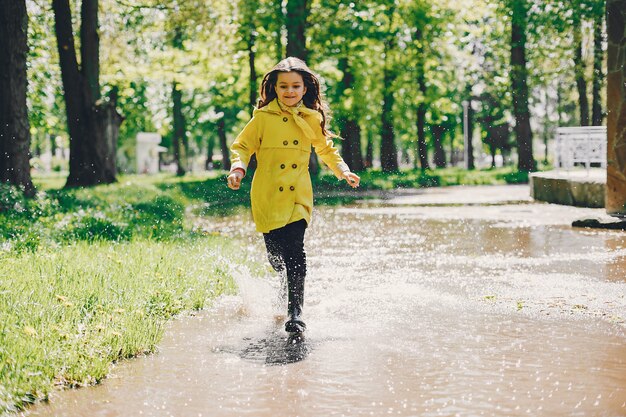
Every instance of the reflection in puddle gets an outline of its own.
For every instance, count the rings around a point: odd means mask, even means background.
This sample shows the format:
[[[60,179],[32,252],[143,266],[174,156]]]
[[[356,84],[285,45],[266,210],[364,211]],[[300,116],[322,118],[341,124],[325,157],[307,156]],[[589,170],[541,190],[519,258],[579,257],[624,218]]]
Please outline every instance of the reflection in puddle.
[[[309,267],[305,307],[307,326],[306,339],[293,344],[285,333],[272,305],[277,284],[271,279],[252,278],[246,271],[234,271],[242,294],[219,300],[212,310],[193,318],[182,318],[172,323],[157,355],[121,364],[101,387],[66,392],[52,398],[51,405],[33,408],[31,416],[246,416],[265,417],[370,416],[565,415],[569,416],[626,415],[626,339],[624,334],[626,311],[626,245],[624,233],[573,229],[568,224],[581,215],[580,209],[534,204],[523,206],[387,207],[318,209],[306,238]],[[262,239],[254,232],[246,214],[235,218],[207,220],[207,227],[238,238],[247,257],[264,263]]]
[[[224,353],[237,354],[243,359],[270,365],[286,365],[304,360],[308,355],[311,349],[311,345],[306,339],[305,334],[286,334],[280,325],[280,327],[274,327],[271,331],[260,338],[244,337],[243,341],[245,345],[242,349],[237,347],[225,346],[215,347],[214,352],[218,353],[222,352]]]

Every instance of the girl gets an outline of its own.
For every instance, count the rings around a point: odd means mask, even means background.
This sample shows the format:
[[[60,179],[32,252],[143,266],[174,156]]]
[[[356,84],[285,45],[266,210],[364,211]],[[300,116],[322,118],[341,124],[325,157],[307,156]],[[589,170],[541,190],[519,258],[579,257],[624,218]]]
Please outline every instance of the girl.
[[[301,59],[290,57],[280,61],[262,80],[259,107],[254,110],[252,118],[235,140],[231,148],[231,170],[227,180],[229,188],[237,191],[246,172],[251,156],[256,153],[258,165],[252,181],[251,196],[252,213],[257,230],[263,234],[270,263],[277,272],[286,272],[288,296],[288,320],[285,324],[285,331],[292,333],[302,333],[306,327],[301,317],[303,304],[304,282],[306,271],[306,256],[303,242],[306,227],[310,221],[313,203],[312,187],[308,167],[312,144],[319,156],[340,180],[345,180],[354,188],[358,187],[360,178],[350,170],[333,144],[332,138],[337,136],[327,130],[328,107],[323,99],[318,78]]]

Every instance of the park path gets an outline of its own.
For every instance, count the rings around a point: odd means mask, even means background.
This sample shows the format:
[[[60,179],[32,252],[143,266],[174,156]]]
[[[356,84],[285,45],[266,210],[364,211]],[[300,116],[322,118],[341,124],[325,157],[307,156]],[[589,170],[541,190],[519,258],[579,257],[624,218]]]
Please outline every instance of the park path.
[[[587,216],[602,215],[604,211],[530,202],[527,186],[437,188],[387,195],[385,200],[372,200],[338,208],[318,207],[306,240],[309,264],[305,306],[308,329],[305,340],[286,340],[276,308],[277,280],[253,278],[245,268],[232,268],[241,294],[219,299],[212,308],[195,316],[176,319],[169,328],[157,354],[119,364],[101,386],[55,394],[50,404],[31,409],[31,416],[253,416],[257,417],[306,416],[617,416],[626,415],[626,232],[571,228],[571,221]],[[206,220],[204,227],[236,238],[248,259],[264,263],[262,239],[254,232],[247,213],[226,218]]]

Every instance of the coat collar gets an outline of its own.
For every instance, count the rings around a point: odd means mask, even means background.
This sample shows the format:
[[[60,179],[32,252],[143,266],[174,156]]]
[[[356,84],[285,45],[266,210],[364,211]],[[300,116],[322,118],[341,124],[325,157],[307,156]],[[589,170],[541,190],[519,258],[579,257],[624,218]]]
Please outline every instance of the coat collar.
[[[286,107],[284,111],[293,115],[293,119],[298,127],[299,127],[305,136],[312,140],[315,140],[315,133],[309,124],[305,121],[304,116],[309,116],[315,114],[320,115],[317,111],[310,109],[303,105],[295,107]],[[259,112],[264,112],[278,115],[283,114],[283,110],[278,102],[277,97],[267,105],[259,109],[255,109],[253,114],[255,115]]]
[[[283,110],[280,105],[277,98],[276,98],[267,105],[261,108],[254,109],[254,115],[258,112],[265,112],[279,115],[283,113]],[[315,110],[307,108],[304,104],[291,108],[286,108],[285,112],[294,114],[302,116],[306,115],[308,116],[318,114],[320,113]]]

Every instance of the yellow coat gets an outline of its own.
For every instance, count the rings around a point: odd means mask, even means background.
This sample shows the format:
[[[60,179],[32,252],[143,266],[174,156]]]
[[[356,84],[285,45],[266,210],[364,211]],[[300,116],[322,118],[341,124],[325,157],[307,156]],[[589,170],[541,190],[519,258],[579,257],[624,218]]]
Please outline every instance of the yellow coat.
[[[313,206],[313,195],[310,175],[308,170],[311,144],[324,163],[340,178],[343,172],[350,171],[330,138],[324,136],[320,125],[321,115],[316,111],[302,106],[282,110],[276,98],[266,106],[255,110],[252,118],[235,140],[231,147],[231,171],[237,168],[242,168],[246,171],[251,156],[256,153],[258,165],[252,181],[251,198],[252,212],[257,231],[264,233],[284,226],[289,223],[302,219],[309,223]]]

